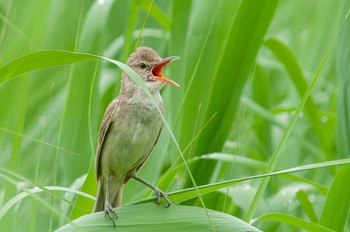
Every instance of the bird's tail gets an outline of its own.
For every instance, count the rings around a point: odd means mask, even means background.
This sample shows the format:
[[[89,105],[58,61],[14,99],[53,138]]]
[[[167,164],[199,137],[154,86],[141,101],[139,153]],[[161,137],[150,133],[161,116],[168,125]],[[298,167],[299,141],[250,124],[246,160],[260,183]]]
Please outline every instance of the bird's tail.
[[[97,191],[96,198],[94,206],[93,211],[94,212],[104,211],[105,198],[104,181],[105,180],[101,179],[98,185],[98,189]]]
[[[94,206],[93,211],[94,212],[104,211],[105,207],[105,200],[106,182],[107,181],[102,178],[101,178],[99,183]],[[110,183],[109,200],[112,207],[116,207],[121,205],[122,196],[123,188],[123,184],[114,183]]]

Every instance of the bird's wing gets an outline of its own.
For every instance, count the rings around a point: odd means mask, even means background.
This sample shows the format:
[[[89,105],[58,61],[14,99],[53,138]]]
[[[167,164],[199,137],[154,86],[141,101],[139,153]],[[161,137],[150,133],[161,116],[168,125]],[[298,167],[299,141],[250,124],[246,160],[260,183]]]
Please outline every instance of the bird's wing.
[[[146,157],[140,162],[136,168],[136,171],[138,171],[143,165],[149,157],[151,154],[154,148],[157,143],[161,133],[162,129],[161,127],[160,130],[159,129],[157,137],[151,149]]]
[[[101,158],[103,145],[105,138],[106,135],[110,127],[111,123],[111,119],[119,105],[120,100],[118,99],[120,98],[115,98],[109,105],[107,108],[105,113],[101,124],[99,138],[96,153],[96,176],[97,180],[99,180],[101,175],[102,170],[101,169]]]
[[[144,164],[147,160],[151,154],[154,148],[157,143],[161,133],[162,129],[161,127],[160,130],[159,129],[158,134],[154,143],[151,149],[148,154],[136,163],[136,164],[130,171],[126,176],[123,182],[124,184],[134,175]]]

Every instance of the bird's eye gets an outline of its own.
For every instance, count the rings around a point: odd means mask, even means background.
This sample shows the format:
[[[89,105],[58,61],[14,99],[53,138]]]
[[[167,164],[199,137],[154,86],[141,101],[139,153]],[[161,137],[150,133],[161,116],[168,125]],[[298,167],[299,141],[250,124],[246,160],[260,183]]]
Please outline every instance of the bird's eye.
[[[139,66],[141,69],[144,69],[148,66],[144,63],[140,63]]]

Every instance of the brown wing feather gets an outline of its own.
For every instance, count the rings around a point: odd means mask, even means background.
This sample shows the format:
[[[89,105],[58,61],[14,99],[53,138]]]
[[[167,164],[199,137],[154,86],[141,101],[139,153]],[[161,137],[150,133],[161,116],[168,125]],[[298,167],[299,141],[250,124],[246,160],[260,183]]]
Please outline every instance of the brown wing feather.
[[[97,147],[96,152],[96,177],[98,181],[99,181],[101,174],[101,153],[105,137],[110,127],[111,123],[111,119],[113,115],[119,104],[119,99],[117,98],[115,98],[108,106],[104,115],[103,119],[101,123],[99,138]]]
[[[162,127],[159,131],[156,139],[153,146],[148,154],[142,162],[136,167],[136,171],[138,171],[143,165],[149,157],[158,141],[159,138],[162,130]]]

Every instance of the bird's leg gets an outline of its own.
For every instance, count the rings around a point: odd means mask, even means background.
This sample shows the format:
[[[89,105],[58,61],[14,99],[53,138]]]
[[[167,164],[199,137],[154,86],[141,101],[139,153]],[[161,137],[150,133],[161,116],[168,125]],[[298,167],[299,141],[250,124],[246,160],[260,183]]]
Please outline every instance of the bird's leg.
[[[167,194],[155,186],[142,179],[138,177],[134,174],[131,177],[136,180],[152,189],[153,190],[155,191],[157,198],[157,204],[160,204],[160,200],[162,196],[163,197],[167,203],[169,205],[165,206],[168,208],[171,204],[171,202],[168,197]]]
[[[110,175],[107,180],[106,186],[105,199],[105,216],[108,216],[109,218],[112,222],[115,228],[116,226],[113,217],[114,215],[117,219],[118,218],[112,206],[109,201],[109,194],[110,186],[110,182],[112,178],[112,176]]]

